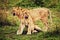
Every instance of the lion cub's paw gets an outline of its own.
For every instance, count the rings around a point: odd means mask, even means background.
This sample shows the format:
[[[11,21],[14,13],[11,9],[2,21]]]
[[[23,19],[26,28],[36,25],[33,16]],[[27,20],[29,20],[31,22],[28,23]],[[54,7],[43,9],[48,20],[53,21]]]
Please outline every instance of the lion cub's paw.
[[[18,29],[17,34],[17,35],[22,34]]]
[[[33,33],[37,33],[39,31],[33,30],[32,34]]]
[[[32,33],[28,33],[27,31],[27,35],[31,34]]]

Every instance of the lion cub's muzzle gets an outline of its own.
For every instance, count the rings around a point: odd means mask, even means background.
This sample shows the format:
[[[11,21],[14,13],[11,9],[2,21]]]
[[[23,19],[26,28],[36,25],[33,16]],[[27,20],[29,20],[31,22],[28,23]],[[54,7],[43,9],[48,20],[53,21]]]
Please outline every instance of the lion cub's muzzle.
[[[28,16],[25,16],[25,19],[28,19]]]

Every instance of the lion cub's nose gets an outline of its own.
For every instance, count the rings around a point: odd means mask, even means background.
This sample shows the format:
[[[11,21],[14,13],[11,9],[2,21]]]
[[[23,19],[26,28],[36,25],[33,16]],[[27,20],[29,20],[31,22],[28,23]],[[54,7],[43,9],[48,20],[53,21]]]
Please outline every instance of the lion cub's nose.
[[[28,16],[25,16],[25,19],[28,19]]]

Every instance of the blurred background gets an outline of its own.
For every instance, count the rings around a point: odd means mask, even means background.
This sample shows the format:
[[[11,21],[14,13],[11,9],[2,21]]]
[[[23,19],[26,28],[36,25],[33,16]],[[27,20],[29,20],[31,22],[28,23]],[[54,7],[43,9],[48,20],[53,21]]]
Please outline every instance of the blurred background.
[[[60,35],[59,37],[60,33],[60,0],[0,0],[0,40],[60,40]],[[46,32],[40,32],[35,34],[29,35],[16,35],[16,30],[17,32],[20,22],[20,21],[17,16],[13,16],[11,13],[12,7],[16,7],[17,6],[24,8],[31,9],[40,7],[44,7],[50,9],[51,11],[51,13],[53,21],[52,26],[49,24],[49,30]],[[44,24],[40,21],[42,20],[38,20],[37,22],[36,20],[36,24],[42,28],[44,27]],[[48,21],[50,22],[50,18]],[[43,30],[44,30],[44,29],[43,28]]]

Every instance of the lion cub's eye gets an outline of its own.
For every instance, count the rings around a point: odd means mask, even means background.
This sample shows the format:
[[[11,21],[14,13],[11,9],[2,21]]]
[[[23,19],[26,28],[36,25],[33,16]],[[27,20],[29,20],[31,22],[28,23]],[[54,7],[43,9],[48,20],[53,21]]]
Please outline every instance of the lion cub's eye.
[[[13,13],[13,16],[15,16],[15,13]]]

